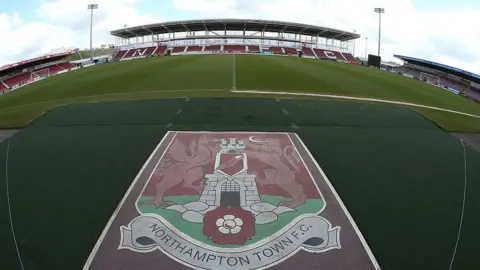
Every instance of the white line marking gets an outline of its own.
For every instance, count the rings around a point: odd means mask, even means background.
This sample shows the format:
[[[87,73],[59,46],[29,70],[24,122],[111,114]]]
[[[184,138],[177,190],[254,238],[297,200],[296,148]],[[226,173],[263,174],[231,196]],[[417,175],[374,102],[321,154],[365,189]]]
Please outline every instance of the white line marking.
[[[236,56],[235,58],[236,53],[233,53],[233,76],[232,81],[233,79],[232,86],[232,90],[236,90]]]
[[[188,92],[215,92],[230,91],[226,89],[181,89],[179,90],[161,90],[151,91],[131,92],[113,93],[109,94],[105,94],[93,95],[74,97],[72,98],[58,99],[46,101],[32,103],[20,105],[3,109],[0,110],[0,112],[14,109],[36,105],[52,103],[56,102],[69,101],[69,100],[73,101],[81,99],[86,99],[90,98],[101,97],[129,95],[137,95],[152,93],[157,93]]]
[[[353,228],[357,234],[369,257],[372,263],[377,270],[381,269],[371,250],[366,241],[352,217],[338,194],[331,183],[328,178],[319,165],[309,150],[298,135],[298,134],[294,133],[298,140],[301,144],[319,171],[335,197],[351,224]]]
[[[11,138],[8,138],[8,142],[7,146],[5,164],[5,175],[6,187],[7,199],[9,215],[11,228],[13,238],[17,254],[21,267],[22,270],[24,269],[23,263],[21,257],[18,246],[14,230],[11,207],[10,201],[9,186],[8,181],[9,183],[8,172],[8,168],[9,154]]]
[[[128,197],[128,196],[145,169],[149,165],[151,160],[157,152],[159,147],[160,147],[171,132],[172,131],[168,131],[151,154],[140,170],[136,177],[130,186],[127,191],[110,218],[96,243],[85,264],[82,270],[88,270],[92,261],[102,242],[118,213]],[[168,148],[169,144],[167,147]]]
[[[305,93],[280,92],[276,91],[247,90],[232,90],[233,93],[263,94],[279,95],[294,96],[300,96],[321,97],[339,99],[350,100],[367,101],[371,102],[384,103],[414,107],[430,109],[440,111],[448,112],[456,114],[468,116],[480,119],[480,116],[463,112],[447,109],[436,107],[418,104],[406,102],[395,101],[382,99],[368,98],[348,96],[327,94]]]
[[[466,146],[462,138],[461,143],[463,148],[464,168],[464,183],[463,198],[461,214],[459,227],[456,242],[452,256],[449,268],[449,270],[451,270],[453,265],[456,254],[456,253],[460,238],[463,224],[464,212],[466,199],[467,181],[467,163],[466,150]]]

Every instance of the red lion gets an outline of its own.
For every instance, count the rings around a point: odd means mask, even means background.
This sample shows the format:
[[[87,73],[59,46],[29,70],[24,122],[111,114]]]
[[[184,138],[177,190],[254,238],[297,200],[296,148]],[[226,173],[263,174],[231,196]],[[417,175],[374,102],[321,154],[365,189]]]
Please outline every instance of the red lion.
[[[175,139],[170,148],[170,155],[175,160],[174,164],[166,164],[165,160],[154,173],[151,179],[158,179],[159,182],[155,185],[156,193],[154,200],[144,201],[143,204],[153,204],[157,207],[168,206],[175,203],[168,201],[164,201],[164,195],[167,190],[175,186],[183,181],[183,187],[195,189],[198,193],[202,192],[204,183],[203,178],[205,174],[201,166],[211,163],[215,160],[216,153],[219,151],[218,147],[208,144],[217,140],[208,140],[205,136],[201,136],[198,141],[194,140],[191,141],[187,152],[187,148],[180,140]],[[194,183],[200,180],[199,184],[195,185]]]

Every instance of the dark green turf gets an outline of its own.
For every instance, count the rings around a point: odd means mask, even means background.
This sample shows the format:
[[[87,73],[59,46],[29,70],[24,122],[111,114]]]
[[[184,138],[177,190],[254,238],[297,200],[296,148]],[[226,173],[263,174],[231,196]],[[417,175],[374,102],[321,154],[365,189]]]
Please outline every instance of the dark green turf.
[[[74,103],[113,100],[126,100],[151,98],[192,96],[199,97],[213,97],[219,94],[212,90],[223,90],[226,94],[233,86],[234,73],[236,80],[236,88],[242,90],[267,90],[332,94],[339,94],[351,96],[379,98],[398,101],[404,101],[450,109],[480,115],[480,105],[444,90],[388,72],[348,64],[292,57],[274,57],[251,55],[189,55],[191,56],[160,57],[112,63],[79,70],[46,79],[19,89],[0,97],[0,128],[22,127],[46,110],[58,105]],[[428,111],[428,117],[447,130],[469,132],[480,131],[480,119]],[[204,91],[190,92],[173,92],[180,90],[200,90]]]
[[[473,150],[467,147],[467,187],[465,211],[461,236],[453,269],[480,269],[480,260],[478,260],[478,243],[480,243],[480,219],[478,215],[480,212],[480,162],[480,156]]]
[[[386,106],[349,103],[263,99],[248,100],[236,99],[178,99],[129,102],[81,104],[56,108],[13,137],[10,156],[10,190],[17,237],[26,269],[80,269],[112,213],[140,168],[167,130],[272,131],[288,131],[298,133],[328,176],[359,226],[383,269],[447,269],[456,239],[463,195],[463,152],[459,141],[410,109]],[[475,152],[469,151],[469,185],[463,232],[454,270],[479,268],[475,247],[480,239],[479,226],[480,156]],[[1,259],[15,269],[18,263],[11,239],[7,208],[1,203],[0,235],[7,240]],[[6,144],[0,145],[0,152],[4,153]],[[0,159],[0,169],[4,162],[3,155]],[[3,182],[0,191],[5,192]]]
[[[10,190],[12,207],[16,228],[16,234],[22,258],[26,269],[81,269],[104,226],[142,165],[165,133],[164,127],[154,126],[131,126],[81,127],[71,127],[28,128],[12,137],[9,168],[10,172]],[[3,232],[8,223],[2,223],[0,231]],[[16,262],[16,256],[12,256],[7,262]]]
[[[0,143],[0,209],[0,238],[2,241],[2,246],[0,254],[0,259],[2,270],[4,266],[6,270],[7,269],[20,269],[20,264],[17,255],[10,225],[10,220],[8,208],[7,195],[6,182],[5,175],[6,169],[5,164],[7,151],[8,141]],[[13,218],[17,218],[16,214]]]
[[[242,98],[192,99],[180,98],[182,99],[164,99],[78,104],[57,107],[50,112],[32,122],[30,127],[73,126],[138,125],[165,125],[172,124],[186,126],[240,126],[289,126],[308,127],[312,126],[380,128],[387,129],[439,129],[435,125],[414,111],[410,109],[379,104],[370,104],[335,102],[324,102],[304,100],[280,99],[246,99]]]

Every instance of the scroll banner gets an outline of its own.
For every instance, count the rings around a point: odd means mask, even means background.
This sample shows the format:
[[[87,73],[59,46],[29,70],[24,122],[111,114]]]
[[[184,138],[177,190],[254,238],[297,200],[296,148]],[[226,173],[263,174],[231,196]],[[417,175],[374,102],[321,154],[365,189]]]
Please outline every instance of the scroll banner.
[[[150,252],[159,247],[171,257],[195,267],[206,269],[215,269],[220,266],[224,269],[236,269],[240,266],[252,268],[261,268],[277,262],[278,258],[286,256],[297,251],[301,247],[311,252],[321,252],[341,248],[339,236],[340,227],[332,227],[329,221],[319,216],[307,217],[300,220],[280,235],[261,245],[250,249],[246,246],[244,251],[240,248],[234,249],[239,251],[222,251],[218,248],[211,250],[204,245],[200,246],[187,240],[182,236],[170,229],[159,219],[149,216],[141,216],[131,222],[128,227],[122,226],[121,231],[122,241],[118,249],[130,249],[139,252]]]

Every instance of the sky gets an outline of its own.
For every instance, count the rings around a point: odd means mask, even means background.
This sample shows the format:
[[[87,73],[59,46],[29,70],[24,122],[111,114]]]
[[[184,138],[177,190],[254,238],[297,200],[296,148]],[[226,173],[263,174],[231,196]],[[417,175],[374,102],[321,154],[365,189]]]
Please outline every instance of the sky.
[[[480,28],[477,23],[480,16],[480,1],[475,0],[307,0],[17,0],[2,2],[0,6],[0,66],[45,54],[56,48],[65,47],[88,48],[89,43],[90,12],[86,9],[89,3],[98,3],[99,9],[94,12],[93,38],[94,47],[115,42],[109,31],[121,28],[126,24],[131,26],[175,20],[233,18],[262,19],[288,21],[311,24],[349,31],[356,30],[362,37],[356,41],[355,56],[362,56],[365,52],[366,38],[368,38],[368,52],[376,55],[378,38],[378,15],[373,12],[374,7],[384,7],[386,12],[382,17],[381,55],[384,60],[394,60],[393,54],[405,55],[442,63],[480,74]]]

